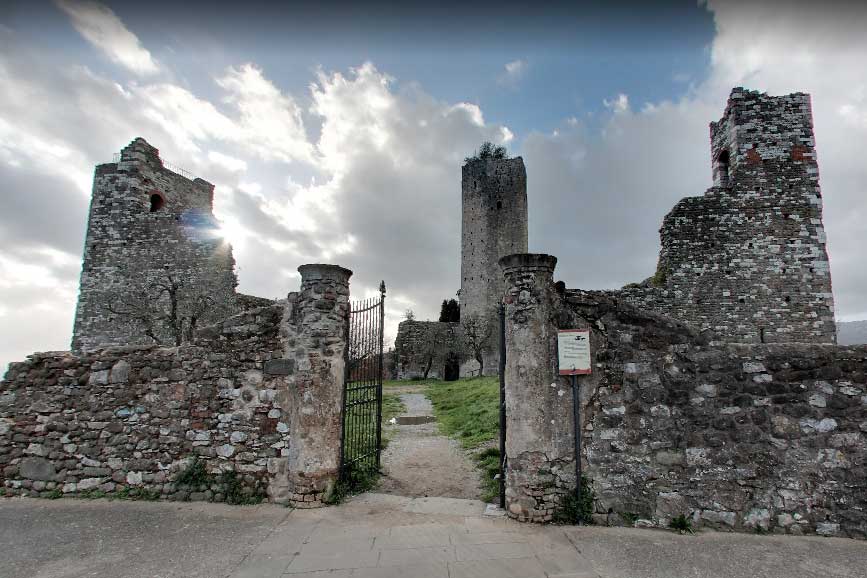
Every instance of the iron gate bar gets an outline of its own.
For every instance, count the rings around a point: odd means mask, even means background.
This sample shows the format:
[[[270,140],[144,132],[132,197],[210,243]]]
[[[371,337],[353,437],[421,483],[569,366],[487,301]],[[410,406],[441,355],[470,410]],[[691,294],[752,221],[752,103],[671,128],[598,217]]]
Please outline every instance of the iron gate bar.
[[[340,478],[351,485],[358,480],[358,475],[378,471],[381,461],[382,374],[383,366],[383,340],[385,284],[381,282],[379,299],[371,298],[351,303],[347,328],[346,370],[343,397],[343,411],[340,456]]]

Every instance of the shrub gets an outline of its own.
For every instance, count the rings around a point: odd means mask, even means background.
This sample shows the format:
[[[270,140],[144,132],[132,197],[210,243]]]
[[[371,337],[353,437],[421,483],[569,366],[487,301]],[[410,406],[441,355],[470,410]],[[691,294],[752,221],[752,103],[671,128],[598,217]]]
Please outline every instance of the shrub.
[[[486,140],[472,156],[465,158],[465,162],[470,162],[478,160],[504,159],[507,158],[507,152],[506,148],[502,146],[494,145],[490,142]]]

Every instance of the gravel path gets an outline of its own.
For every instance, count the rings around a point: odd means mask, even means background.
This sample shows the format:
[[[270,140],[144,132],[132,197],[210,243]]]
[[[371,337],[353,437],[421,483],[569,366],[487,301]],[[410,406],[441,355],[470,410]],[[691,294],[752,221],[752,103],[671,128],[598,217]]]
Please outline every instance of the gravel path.
[[[439,433],[436,421],[429,423],[419,423],[408,425],[385,425],[391,440],[382,456],[383,474],[378,491],[383,493],[414,497],[442,497],[478,499],[480,492],[479,471],[470,463],[459,443]],[[431,402],[423,393],[423,386],[401,388],[400,398],[408,410],[398,418],[411,417],[434,416]]]

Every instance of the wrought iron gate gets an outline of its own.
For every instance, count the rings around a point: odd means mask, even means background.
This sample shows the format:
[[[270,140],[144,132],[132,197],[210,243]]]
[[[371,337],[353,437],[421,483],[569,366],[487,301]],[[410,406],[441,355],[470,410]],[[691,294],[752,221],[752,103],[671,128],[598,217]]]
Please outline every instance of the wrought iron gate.
[[[383,349],[383,337],[385,286],[384,280],[380,286],[380,297],[351,303],[348,326],[346,368],[343,402],[340,476],[342,481],[352,487],[379,470],[380,464],[382,404]]]

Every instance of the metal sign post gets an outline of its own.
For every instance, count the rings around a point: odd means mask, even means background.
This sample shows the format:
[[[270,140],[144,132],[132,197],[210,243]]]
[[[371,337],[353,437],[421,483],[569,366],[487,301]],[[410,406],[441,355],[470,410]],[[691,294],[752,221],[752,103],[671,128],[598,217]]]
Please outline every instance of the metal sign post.
[[[560,375],[569,375],[571,379],[573,406],[574,444],[574,454],[576,478],[575,496],[580,504],[582,490],[581,449],[580,393],[578,375],[586,375],[591,373],[590,345],[590,330],[558,330],[558,358]],[[581,524],[580,518],[576,523]]]
[[[505,338],[505,304],[501,303],[499,307],[500,333],[499,387],[500,398],[499,419],[499,447],[500,453],[499,476],[499,503],[501,509],[505,509],[506,505],[505,494],[506,442],[506,416],[505,383],[506,349]]]
[[[576,487],[575,494],[579,504],[581,499],[582,473],[580,454],[581,442],[580,411],[580,400],[578,380],[576,374],[571,374],[571,379],[573,398],[574,443],[575,466],[576,478]],[[580,518],[577,524],[581,524]]]

